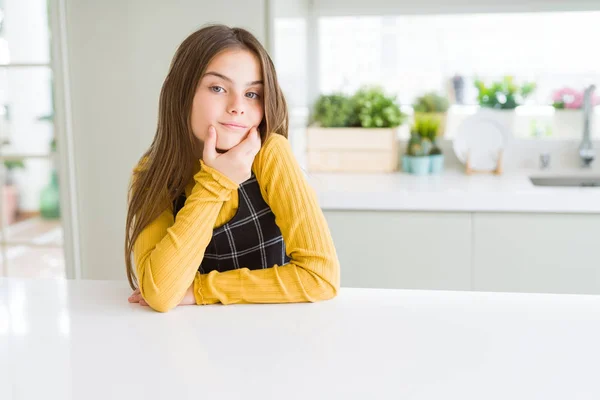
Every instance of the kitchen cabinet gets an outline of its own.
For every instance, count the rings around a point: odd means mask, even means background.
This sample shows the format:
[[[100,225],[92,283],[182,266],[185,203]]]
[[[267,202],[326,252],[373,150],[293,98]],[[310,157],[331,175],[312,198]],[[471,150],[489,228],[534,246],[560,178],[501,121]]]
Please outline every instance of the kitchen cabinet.
[[[473,213],[473,290],[497,291],[600,294],[600,214],[560,214],[494,213]]]
[[[471,290],[471,218],[469,213],[455,213],[351,211],[326,211],[325,215],[329,224],[341,264],[341,286],[350,287],[465,290]]]
[[[329,224],[341,264],[341,284],[346,287],[461,290],[546,293],[600,294],[600,214],[554,213],[463,212],[357,211],[326,210],[325,215]]]

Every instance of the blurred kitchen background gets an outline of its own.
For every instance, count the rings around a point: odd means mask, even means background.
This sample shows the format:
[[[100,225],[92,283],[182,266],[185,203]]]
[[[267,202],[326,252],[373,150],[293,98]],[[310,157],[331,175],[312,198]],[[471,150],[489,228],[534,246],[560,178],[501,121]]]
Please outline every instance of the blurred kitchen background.
[[[155,133],[159,91],[177,46],[190,33],[207,22],[247,28],[259,38],[273,57],[290,109],[290,142],[318,195],[331,228],[342,265],[342,286],[600,294],[600,163],[595,152],[600,149],[600,89],[600,37],[600,0],[419,1],[391,0],[227,0],[216,2],[196,0],[159,1],[155,0],[0,0],[0,153],[3,189],[0,199],[0,270],[4,276],[65,279],[124,279],[123,244],[127,187],[133,167]]]

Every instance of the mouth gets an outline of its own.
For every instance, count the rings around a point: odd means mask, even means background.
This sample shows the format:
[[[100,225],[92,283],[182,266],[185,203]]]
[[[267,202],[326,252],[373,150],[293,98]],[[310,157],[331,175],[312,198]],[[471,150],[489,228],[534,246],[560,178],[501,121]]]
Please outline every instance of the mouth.
[[[233,130],[237,130],[242,131],[247,130],[247,126],[241,125],[243,124],[233,123],[226,123],[220,122],[219,124],[225,127]]]

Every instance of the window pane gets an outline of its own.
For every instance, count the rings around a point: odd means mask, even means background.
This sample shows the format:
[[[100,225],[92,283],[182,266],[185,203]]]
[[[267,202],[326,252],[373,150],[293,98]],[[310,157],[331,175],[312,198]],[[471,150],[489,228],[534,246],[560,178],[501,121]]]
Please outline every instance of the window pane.
[[[47,0],[3,0],[0,4],[1,19],[0,28],[0,64],[45,63],[50,63],[50,38],[48,22],[47,5]]]
[[[0,150],[3,155],[10,154],[49,154],[53,130],[52,118],[53,108],[52,104],[51,73],[50,67],[27,67],[25,68],[0,68],[0,139],[4,142],[9,141],[9,145],[4,145]]]
[[[277,68],[279,81],[286,98],[289,108],[302,107],[306,106],[307,100],[307,87],[306,82],[307,76],[306,53],[306,37],[307,33],[305,20],[301,18],[281,18],[275,20],[275,63]]]
[[[532,104],[550,104],[552,91],[568,85],[578,89],[590,83],[600,83],[600,52],[595,51],[597,39],[600,35],[600,12],[518,13],[508,14],[420,15],[385,17],[320,17],[320,90],[324,93],[340,90],[350,92],[364,84],[381,84],[388,90],[397,94],[402,104],[411,104],[415,97],[429,90],[448,92],[451,77],[458,73],[468,79],[465,85],[467,103],[476,105],[476,92],[472,84],[472,78],[497,79],[504,75],[513,75],[519,80],[533,80],[539,85],[531,99]]]

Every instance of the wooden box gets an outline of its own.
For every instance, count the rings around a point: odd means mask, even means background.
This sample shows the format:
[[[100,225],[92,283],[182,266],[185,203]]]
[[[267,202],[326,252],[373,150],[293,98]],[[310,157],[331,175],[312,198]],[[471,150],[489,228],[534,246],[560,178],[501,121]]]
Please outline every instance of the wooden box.
[[[392,172],[398,170],[398,128],[330,128],[308,127],[307,132],[307,155],[308,169],[312,172]]]

